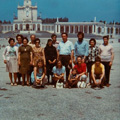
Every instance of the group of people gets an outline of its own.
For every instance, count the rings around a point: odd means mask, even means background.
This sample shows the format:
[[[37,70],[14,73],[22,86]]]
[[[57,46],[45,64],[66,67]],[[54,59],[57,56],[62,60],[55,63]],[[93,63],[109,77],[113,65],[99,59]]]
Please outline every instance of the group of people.
[[[8,42],[9,42],[9,46],[6,47],[3,53],[3,58],[6,65],[6,71],[9,72],[9,77],[11,82],[11,86],[21,84],[24,86],[25,84],[29,86],[32,84],[34,88],[35,87],[38,86],[45,87],[46,84],[53,84],[55,88],[58,81],[65,84],[63,85],[70,88],[75,87],[82,87],[82,82],[86,83],[88,77],[89,75],[89,84],[93,87],[98,87],[103,88],[103,86],[105,86],[109,87],[110,85],[110,71],[113,61],[114,57],[114,53],[113,48],[109,43],[109,37],[104,35],[103,39],[103,43],[99,46],[96,45],[96,41],[93,37],[90,40],[88,45],[88,42],[84,40],[84,33],[82,32],[78,32],[77,36],[78,40],[75,42],[75,46],[71,41],[68,40],[68,34],[64,32],[65,33],[61,33],[62,41],[57,41],[57,36],[56,34],[52,34],[50,39],[48,39],[45,49],[40,46],[40,39],[35,36],[36,35],[31,35],[30,38],[30,42],[27,37],[23,37],[22,35],[18,34],[16,37],[17,42],[16,43],[14,38],[10,38]],[[52,83],[50,83],[50,75],[52,79]],[[14,83],[13,80],[12,73],[14,77]],[[21,80],[21,76],[22,78],[22,83]]]

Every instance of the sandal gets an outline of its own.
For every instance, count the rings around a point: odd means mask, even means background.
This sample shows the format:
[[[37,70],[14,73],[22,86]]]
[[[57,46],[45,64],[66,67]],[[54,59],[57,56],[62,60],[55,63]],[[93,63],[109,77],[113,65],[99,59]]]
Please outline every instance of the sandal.
[[[15,84],[11,83],[11,87],[12,86]]]

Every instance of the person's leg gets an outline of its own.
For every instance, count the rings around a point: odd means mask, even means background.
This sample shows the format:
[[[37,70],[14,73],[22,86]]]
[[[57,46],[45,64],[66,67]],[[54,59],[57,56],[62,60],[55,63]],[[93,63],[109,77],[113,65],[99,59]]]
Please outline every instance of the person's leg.
[[[106,78],[104,82],[104,85],[110,84],[109,83],[110,71],[111,67],[109,66],[109,62],[102,62],[103,66],[104,64],[105,70],[105,78]]]
[[[10,80],[12,86],[13,84],[12,77],[12,73],[9,73],[9,76]]]
[[[26,85],[25,84],[25,74],[22,74],[22,86]]]
[[[29,86],[30,85],[29,80],[30,82],[29,78],[30,80],[30,76],[31,75],[27,74],[27,85]]]
[[[17,73],[14,73],[14,85],[17,85],[17,81],[16,83],[17,77]]]

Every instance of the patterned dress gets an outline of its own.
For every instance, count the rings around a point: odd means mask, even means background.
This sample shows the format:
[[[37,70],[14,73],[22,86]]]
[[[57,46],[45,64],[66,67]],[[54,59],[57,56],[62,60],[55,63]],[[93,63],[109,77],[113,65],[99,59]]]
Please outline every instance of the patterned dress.
[[[37,62],[39,59],[43,59],[44,60],[45,59],[44,52],[44,48],[40,47],[36,48],[38,47],[33,47],[33,62],[36,67]],[[44,63],[45,65],[45,60]]]
[[[92,73],[91,72],[91,67],[94,63],[95,62],[95,58],[98,56],[99,52],[99,50],[97,46],[93,47],[89,46],[89,50],[88,61],[87,66],[88,72]]]

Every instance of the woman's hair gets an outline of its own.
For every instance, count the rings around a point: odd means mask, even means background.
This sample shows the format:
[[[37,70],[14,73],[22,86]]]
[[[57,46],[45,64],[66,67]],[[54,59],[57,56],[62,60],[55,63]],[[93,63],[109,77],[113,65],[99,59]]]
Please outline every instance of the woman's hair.
[[[37,40],[38,41],[39,41],[40,44],[40,40],[41,39],[37,38],[35,40],[35,44]]]
[[[95,44],[96,46],[96,40],[93,38],[92,37],[89,41],[89,46],[90,44],[90,43],[92,40]]]
[[[23,35],[19,34],[17,34],[16,39],[17,41],[19,36],[20,37],[23,39]]]
[[[57,69],[58,67],[58,62],[61,62],[61,67],[62,69],[62,64],[61,60],[57,60],[56,67]]]
[[[10,44],[11,41],[14,41],[15,43],[15,39],[13,38],[9,38],[8,43]]]
[[[41,62],[42,64],[43,73],[45,69],[43,68],[45,68],[44,61],[43,59],[39,59],[37,62],[37,66],[36,64],[37,69],[37,73],[39,73],[39,68],[38,63]]]
[[[23,43],[24,39],[26,39],[28,44],[29,41],[27,37],[23,37],[22,42]]]
[[[46,47],[50,45],[47,44],[51,41],[52,43],[52,39],[48,39],[46,46]]]

